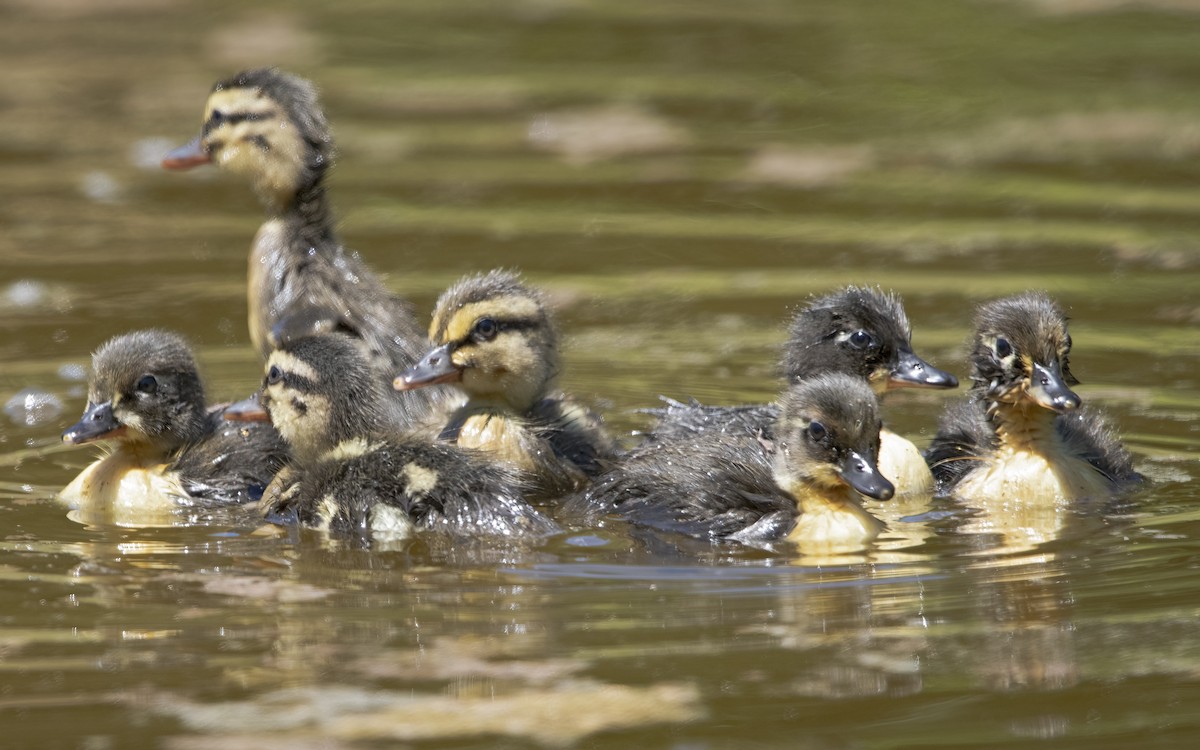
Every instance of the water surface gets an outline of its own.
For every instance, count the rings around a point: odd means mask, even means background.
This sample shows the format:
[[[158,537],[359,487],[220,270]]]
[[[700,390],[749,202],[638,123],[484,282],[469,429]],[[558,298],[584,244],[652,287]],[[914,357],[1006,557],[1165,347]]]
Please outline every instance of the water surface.
[[[1188,2],[782,2],[526,0],[522,2],[270,3],[250,12],[237,3],[176,0],[9,0],[0,6],[0,400],[30,388],[53,401],[35,425],[15,405],[0,420],[0,724],[13,747],[520,747],[825,748],[1194,746],[1200,735],[1200,513],[1197,509],[1200,179],[1200,7]],[[272,63],[318,81],[340,146],[331,186],[344,238],[423,312],[462,273],[515,266],[553,295],[567,340],[563,386],[594,404],[622,434],[641,427],[658,394],[728,403],[769,400],[778,389],[774,366],[790,309],[844,283],[878,284],[904,295],[919,353],[961,376],[973,307],[981,300],[1030,288],[1045,288],[1070,312],[1081,395],[1116,419],[1151,485],[1124,503],[1032,520],[1017,530],[986,529],[952,501],[886,508],[891,532],[870,554],[831,561],[732,546],[649,544],[622,528],[576,529],[534,548],[449,548],[427,540],[392,549],[359,550],[304,534],[264,534],[245,522],[159,530],[76,523],[51,499],[93,456],[58,446],[57,434],[81,412],[88,353],[109,336],[149,324],[178,329],[195,342],[213,400],[238,397],[261,378],[245,329],[245,253],[261,215],[247,187],[209,172],[163,174],[157,158],[195,133],[210,83],[244,66]],[[932,435],[944,395],[904,392],[887,401],[888,422],[923,445]]]

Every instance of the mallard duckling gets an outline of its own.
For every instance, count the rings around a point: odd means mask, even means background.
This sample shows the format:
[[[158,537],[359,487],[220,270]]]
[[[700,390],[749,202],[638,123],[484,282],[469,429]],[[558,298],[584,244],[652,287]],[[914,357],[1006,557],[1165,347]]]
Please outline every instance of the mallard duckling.
[[[1119,487],[1139,479],[1126,452],[1106,420],[1082,407],[1080,397],[1069,387],[1078,383],[1069,368],[1068,357],[1072,344],[1064,314],[1048,296],[1038,291],[984,303],[977,312],[973,347],[970,358],[973,387],[966,399],[948,408],[926,456],[943,490],[968,500],[991,499],[1066,500],[1108,496]]]
[[[196,140],[169,153],[163,160],[164,168],[178,170],[209,163],[249,179],[270,216],[255,236],[249,259],[248,309],[250,338],[264,360],[275,347],[291,339],[335,331],[357,337],[379,377],[390,379],[396,371],[412,365],[429,345],[408,304],[393,294],[360,258],[343,246],[336,233],[323,179],[333,160],[333,139],[311,82],[275,69],[247,70],[216,84],[206,104],[202,133]],[[441,388],[395,396],[398,423],[418,423],[448,398]]]
[[[289,520],[344,535],[402,539],[423,528],[471,536],[482,534],[520,536],[553,533],[558,527],[524,501],[518,477],[509,469],[489,459],[485,454],[413,436],[389,434],[377,415],[386,394],[351,339],[337,334],[286,341],[268,357],[260,399],[270,418],[292,450],[296,461],[264,494],[264,512],[270,520]]]
[[[911,344],[911,327],[899,296],[876,289],[852,286],[815,299],[796,314],[791,323],[788,340],[783,349],[782,369],[791,384],[825,373],[841,373],[865,379],[879,396],[900,388],[957,388],[958,382],[954,376],[936,368],[915,354]],[[718,407],[668,401],[651,435],[651,439],[677,439],[713,429],[739,431],[762,429],[779,415],[778,405]],[[924,495],[933,493],[934,479],[919,451],[911,442],[886,428],[882,429],[878,468],[901,495]]]
[[[440,436],[461,446],[481,449],[519,468],[528,479],[531,495],[543,499],[559,497],[583,488],[615,453],[615,446],[594,414],[565,395],[550,393],[559,369],[558,334],[541,295],[524,284],[516,273],[495,269],[487,274],[464,277],[439,298],[429,335],[436,347],[419,362],[395,378],[394,387],[403,391],[436,383],[454,383],[467,393],[468,402],[452,414]]]
[[[203,386],[190,348],[180,336],[163,330],[145,330],[120,335],[106,342],[94,353],[87,405],[80,421],[63,432],[63,442],[78,445],[104,440],[113,450],[86,468],[58,496],[73,508],[107,514],[120,521],[133,523],[188,507],[234,504],[256,499],[287,458],[286,447],[271,425],[236,425],[223,420],[220,407],[206,408]]]
[[[884,524],[861,507],[861,495],[883,501],[892,497],[895,487],[876,470],[880,424],[876,396],[862,379],[836,373],[818,375],[790,387],[781,398],[779,415],[768,432],[704,430],[691,439],[649,443],[629,453],[621,463],[598,478],[591,489],[570,501],[569,511],[591,515],[614,512],[637,524],[694,536],[752,542],[787,539],[807,549],[831,547],[858,547],[877,536]]]

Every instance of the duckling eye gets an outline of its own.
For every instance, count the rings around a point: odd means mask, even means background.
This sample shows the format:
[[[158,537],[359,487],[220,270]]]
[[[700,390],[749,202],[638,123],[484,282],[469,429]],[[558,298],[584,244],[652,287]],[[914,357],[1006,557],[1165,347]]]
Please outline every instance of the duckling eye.
[[[156,392],[158,387],[158,380],[152,375],[146,374],[139,379],[135,385],[136,391],[147,394],[151,394]]]
[[[273,385],[279,383],[283,378],[283,371],[277,366],[273,365],[269,368],[265,382],[269,385]]]
[[[209,119],[210,123],[214,126],[220,125],[225,119],[225,115],[222,111],[218,110],[214,110],[211,114]]]
[[[1010,356],[1013,352],[1011,345],[1005,338],[997,338],[994,345],[995,354],[998,359],[1003,360]]]
[[[472,337],[476,342],[489,341],[494,339],[499,329],[497,324],[492,318],[483,318],[476,322],[472,332]]]
[[[860,349],[864,349],[872,346],[874,342],[873,337],[866,331],[861,329],[855,331],[850,335],[848,340],[853,347]]]
[[[811,421],[807,428],[807,432],[810,439],[815,442],[822,442],[827,436],[827,430],[823,424],[817,421]]]

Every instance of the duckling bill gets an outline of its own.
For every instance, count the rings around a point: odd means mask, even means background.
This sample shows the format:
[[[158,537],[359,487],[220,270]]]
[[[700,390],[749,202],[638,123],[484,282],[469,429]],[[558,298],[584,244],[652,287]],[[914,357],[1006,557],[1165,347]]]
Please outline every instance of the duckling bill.
[[[768,433],[761,430],[707,430],[691,439],[649,443],[630,453],[623,462],[598,478],[594,486],[571,502],[571,511],[588,514],[615,513],[639,525],[705,538],[755,542],[786,540],[798,543],[805,550],[858,549],[881,532],[884,525],[861,506],[862,496],[885,501],[894,495],[894,486],[877,470],[880,422],[876,397],[863,380],[837,373],[816,376],[790,387],[781,399],[779,416]]]
[[[384,393],[358,349],[347,336],[332,335],[285,342],[268,358],[261,396],[261,403],[297,458],[289,470],[280,475],[264,495],[263,511],[270,520],[298,523],[341,535],[373,538],[403,539],[419,531],[438,531],[461,536],[496,535],[515,537],[543,535],[558,530],[555,524],[525,502],[519,475],[481,452],[393,432],[377,417]]]
[[[465,277],[449,288],[438,301],[429,333],[436,346],[417,363],[394,378],[393,387],[404,391],[441,383],[453,383],[466,393],[468,402],[453,413],[442,430],[441,437],[460,446],[480,449],[518,468],[529,482],[531,497],[545,499],[563,496],[584,487],[615,453],[615,446],[594,414],[568,396],[553,392],[553,383],[560,370],[557,331],[542,296],[510,271],[494,270],[487,274]]]
[[[222,419],[221,408],[207,408],[203,386],[190,348],[180,336],[159,329],[128,333],[109,340],[94,353],[87,403],[81,420],[64,431],[62,440],[74,446],[104,441],[112,450],[84,470],[58,495],[64,502],[88,515],[110,515],[117,523],[152,523],[183,508],[237,504],[255,499],[287,459],[286,447],[271,425],[233,425]]]
[[[1009,499],[1036,501],[1076,500],[1088,497],[1104,497],[1140,479],[1113,429],[1102,416],[1082,406],[1082,399],[1070,388],[1078,383],[1068,366],[1072,342],[1063,313],[1045,293],[1031,292],[983,304],[978,310],[970,362],[973,387],[965,400],[948,408],[926,456],[942,490],[968,500]]]

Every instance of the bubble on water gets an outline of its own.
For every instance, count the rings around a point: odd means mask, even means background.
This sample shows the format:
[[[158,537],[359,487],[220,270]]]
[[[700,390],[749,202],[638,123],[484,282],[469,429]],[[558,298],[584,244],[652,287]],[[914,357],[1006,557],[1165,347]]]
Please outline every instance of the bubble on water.
[[[86,365],[79,363],[68,363],[58,367],[57,374],[61,379],[72,382],[83,382],[87,380],[88,376],[88,369]]]
[[[55,419],[60,416],[63,411],[62,401],[56,395],[37,388],[26,388],[12,396],[6,403],[4,407],[5,412],[13,422],[27,426],[37,426]]]
[[[21,280],[12,283],[6,289],[4,293],[5,300],[13,307],[24,308],[34,307],[44,304],[47,299],[49,292],[47,285],[41,282],[32,280]]]
[[[165,155],[177,145],[173,140],[163,137],[151,137],[141,139],[134,142],[129,149],[129,161],[139,169],[157,171],[161,169],[161,163]]]
[[[83,177],[80,184],[80,190],[85,196],[94,201],[104,203],[112,203],[118,201],[121,196],[121,187],[115,178],[103,171],[93,171]]]

